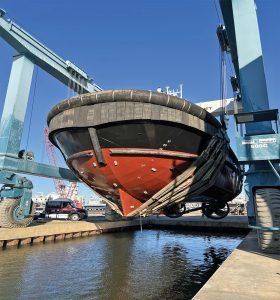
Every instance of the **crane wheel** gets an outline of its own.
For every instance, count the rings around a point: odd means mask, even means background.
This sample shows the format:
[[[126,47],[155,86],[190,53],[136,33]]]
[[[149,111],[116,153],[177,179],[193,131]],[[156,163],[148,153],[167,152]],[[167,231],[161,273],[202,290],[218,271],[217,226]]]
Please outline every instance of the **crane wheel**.
[[[20,203],[20,199],[9,198],[5,198],[0,201],[0,227],[7,228],[19,228],[26,227],[31,224],[32,220],[33,222],[33,217],[24,218],[22,217],[17,215],[17,211],[19,208]],[[32,210],[31,215],[33,215],[35,211],[35,208],[32,202]]]
[[[280,189],[274,188],[262,188],[256,190],[255,195],[256,212],[257,222],[258,226],[269,227],[276,227],[280,228]],[[275,231],[263,230],[257,230],[258,234],[258,239],[259,245],[263,251],[269,253],[280,253],[280,230]]]

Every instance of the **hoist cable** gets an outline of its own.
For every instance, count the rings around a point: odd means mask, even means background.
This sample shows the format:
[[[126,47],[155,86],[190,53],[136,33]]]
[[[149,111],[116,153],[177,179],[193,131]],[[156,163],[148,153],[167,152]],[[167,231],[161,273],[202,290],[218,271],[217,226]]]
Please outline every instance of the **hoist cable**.
[[[233,75],[236,73],[233,71],[232,64],[233,64],[230,59],[230,56],[227,52],[226,56],[228,61],[228,65],[230,66],[231,74]]]
[[[216,3],[216,0],[213,0],[215,8],[215,9],[219,23],[221,23],[221,21],[218,10]]]
[[[219,24],[222,24],[221,18],[219,12],[216,2],[216,0],[213,0],[214,5],[217,17]],[[229,57],[230,56],[227,52],[226,55],[226,57],[228,61],[228,64],[230,68],[231,72],[231,74],[235,74],[235,72],[234,72],[232,67],[232,63]],[[229,73],[228,75],[230,77],[231,77]]]
[[[220,117],[220,120],[222,124],[223,128],[226,128],[225,118],[226,110],[225,106],[226,90],[226,65],[225,56],[225,52],[220,49],[220,97],[221,101],[222,113]]]

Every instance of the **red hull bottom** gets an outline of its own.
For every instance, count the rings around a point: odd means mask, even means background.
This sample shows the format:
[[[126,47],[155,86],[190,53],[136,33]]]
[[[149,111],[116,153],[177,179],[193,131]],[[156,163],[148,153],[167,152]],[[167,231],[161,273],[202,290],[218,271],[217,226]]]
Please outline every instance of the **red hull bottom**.
[[[124,216],[132,212],[189,167],[193,159],[188,159],[176,158],[176,153],[178,156],[183,153],[172,151],[175,157],[163,157],[132,155],[133,156],[123,155],[112,155],[109,149],[102,149],[102,153],[105,159],[106,165],[100,165],[93,151],[86,151],[76,154],[68,163],[80,176],[83,181],[102,195],[112,198],[120,198]],[[196,155],[189,154],[191,156],[196,157]]]

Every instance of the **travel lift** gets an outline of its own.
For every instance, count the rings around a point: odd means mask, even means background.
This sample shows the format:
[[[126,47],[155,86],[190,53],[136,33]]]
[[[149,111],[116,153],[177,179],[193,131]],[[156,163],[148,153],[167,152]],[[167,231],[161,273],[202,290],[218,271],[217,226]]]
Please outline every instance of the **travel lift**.
[[[245,113],[235,114],[236,123],[239,128],[245,122],[246,135],[237,139],[237,150],[241,163],[251,166],[246,173],[245,190],[249,200],[248,213],[251,226],[258,228],[261,247],[268,251],[279,251],[279,224],[277,220],[277,210],[279,210],[279,189],[280,177],[278,173],[279,151],[279,135],[272,131],[271,120],[278,120],[278,110],[269,110],[256,14],[253,0],[219,0],[226,27],[219,26],[218,35],[226,44],[221,48],[225,51],[230,51],[237,76],[232,79],[236,100],[241,98]],[[11,21],[5,18],[5,11],[0,10],[0,35],[20,53],[15,56],[11,72],[0,128],[0,183],[4,184],[1,190],[0,217],[0,226],[9,227],[21,227],[26,226],[32,221],[31,210],[31,195],[32,183],[24,177],[20,177],[14,173],[24,173],[52,178],[61,178],[72,181],[78,180],[70,170],[37,163],[28,159],[28,156],[18,157],[23,125],[28,99],[34,63],[36,64],[78,93],[101,91],[100,87],[92,83],[89,76],[69,61],[65,61],[43,45]],[[221,100],[198,103],[216,116],[222,114],[224,109],[221,105]],[[232,99],[226,99],[226,110],[228,115],[241,110],[241,101],[236,101]]]
[[[0,36],[17,51],[13,61],[6,95],[0,127],[0,184],[3,184],[0,193],[0,227],[26,227],[33,221],[32,210],[31,191],[33,187],[32,182],[26,178],[18,175],[15,173],[22,173],[57,179],[65,179],[71,181],[79,181],[73,173],[69,169],[61,168],[40,163],[33,161],[31,156],[26,152],[20,151],[20,146],[32,77],[33,69],[35,64],[66,85],[77,93],[83,93],[101,91],[102,89],[92,81],[88,75],[75,65],[69,61],[65,61],[30,35],[13,22],[5,17],[5,11],[0,8]]]
[[[227,45],[222,48],[230,52],[236,75],[237,80],[233,80],[233,89],[236,97],[241,98],[243,108],[243,112],[234,115],[237,129],[237,155],[240,163],[244,165],[246,178],[244,183],[244,187],[248,203],[248,215],[250,227],[257,229],[258,233],[259,244],[262,249],[267,252],[280,252],[280,179],[279,171],[280,153],[280,138],[278,130],[278,109],[270,110],[265,77],[260,39],[257,19],[255,1],[251,0],[220,0],[220,5],[225,25],[221,31],[224,37],[223,39]],[[275,123],[274,129],[272,125],[273,120]],[[243,133],[244,125],[247,130]]]

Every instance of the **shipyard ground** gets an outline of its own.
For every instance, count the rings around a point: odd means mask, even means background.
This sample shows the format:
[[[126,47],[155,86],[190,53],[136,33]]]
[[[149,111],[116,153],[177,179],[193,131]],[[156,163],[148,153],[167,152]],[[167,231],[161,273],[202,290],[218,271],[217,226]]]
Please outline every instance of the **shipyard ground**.
[[[196,295],[193,299],[196,300],[214,300],[219,299],[236,300],[249,300],[253,299],[260,300],[280,300],[280,255],[265,254],[259,250],[257,240],[256,234],[252,232],[248,235],[238,247],[232,253]]]
[[[270,255],[260,252],[257,245],[257,239],[255,233],[251,231],[235,251],[234,251],[216,272],[201,289],[194,298],[195,300],[230,299],[246,300],[249,299],[280,299],[279,285],[280,283],[280,255]],[[66,239],[71,239],[81,237],[85,237],[106,232],[140,229],[140,220],[136,219],[128,221],[108,222],[102,217],[91,217],[86,221],[73,222],[59,220],[46,222],[42,221],[34,222],[31,227],[26,228],[8,229],[0,228],[0,247],[6,250],[18,247],[27,247],[39,243],[57,242]],[[247,218],[243,216],[230,216],[221,220],[211,220],[198,216],[189,216],[176,219],[172,219],[164,217],[155,217],[145,218],[141,220],[143,228],[180,228],[185,229],[209,230],[225,232],[234,232],[249,231],[247,224]]]

